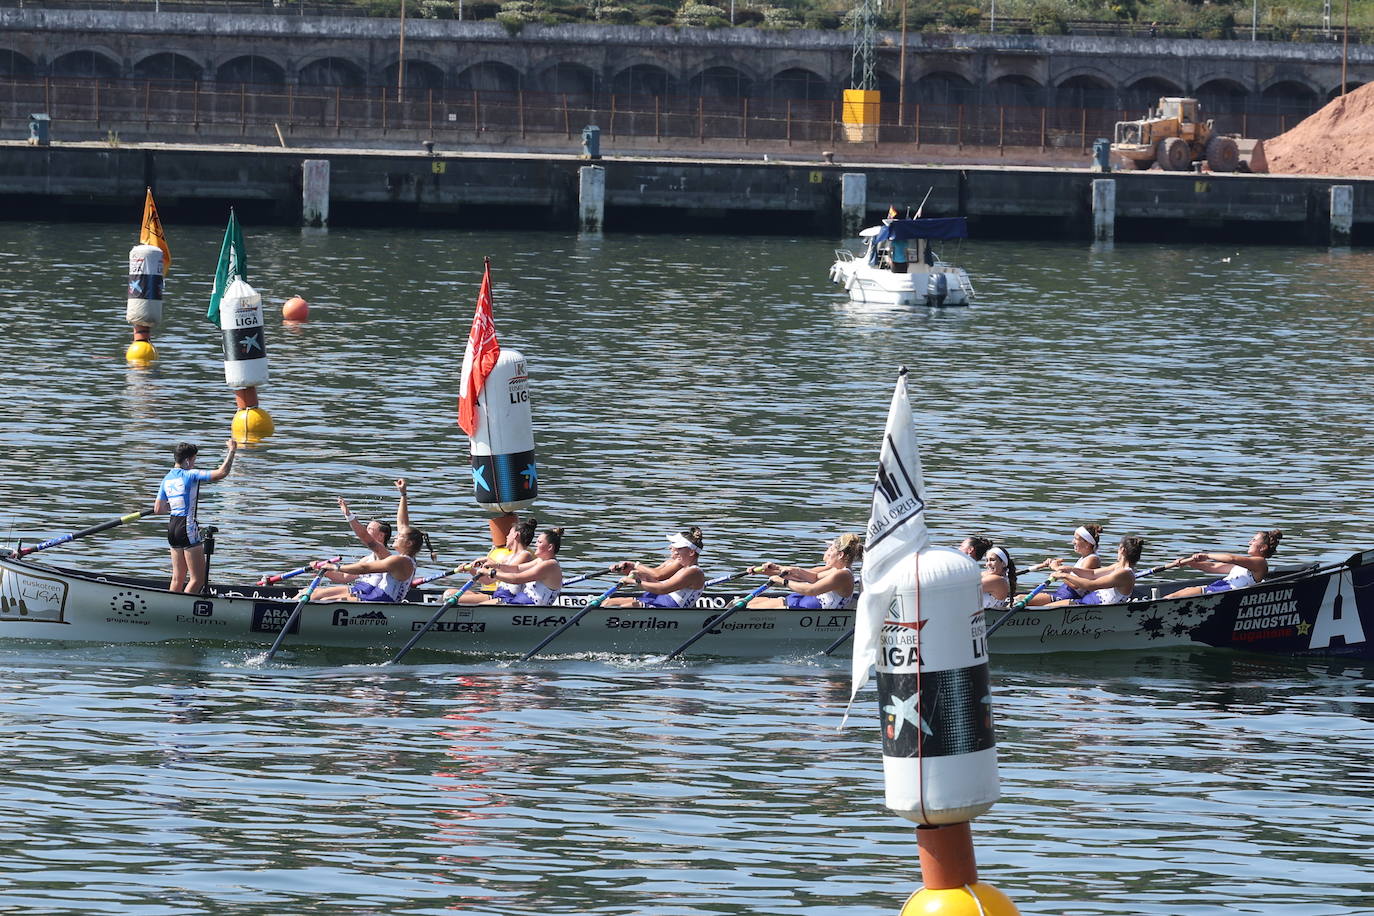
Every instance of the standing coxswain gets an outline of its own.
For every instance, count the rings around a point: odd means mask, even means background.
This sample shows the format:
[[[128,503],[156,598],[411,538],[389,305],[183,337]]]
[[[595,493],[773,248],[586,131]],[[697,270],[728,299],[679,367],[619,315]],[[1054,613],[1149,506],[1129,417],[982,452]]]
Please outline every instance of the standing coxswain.
[[[155,499],[153,514],[170,513],[167,535],[172,560],[172,573],[169,588],[171,592],[199,593],[206,583],[206,561],[203,538],[196,516],[199,488],[201,482],[216,482],[225,478],[230,472],[239,444],[231,438],[226,443],[227,453],[222,463],[213,472],[194,469],[199,446],[186,442],[179,443],[174,450],[174,467],[164,476]]]

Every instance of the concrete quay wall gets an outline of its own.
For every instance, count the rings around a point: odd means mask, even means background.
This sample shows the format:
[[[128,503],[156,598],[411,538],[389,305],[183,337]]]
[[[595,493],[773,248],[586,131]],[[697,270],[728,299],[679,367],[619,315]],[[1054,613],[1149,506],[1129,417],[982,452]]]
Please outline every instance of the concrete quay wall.
[[[327,160],[328,187],[323,189],[333,225],[432,223],[479,225],[494,215],[530,228],[576,228],[579,221],[584,167],[596,167],[606,228],[662,226],[680,231],[682,221],[734,231],[761,231],[841,237],[841,191],[846,180],[862,187],[864,219],[880,218],[890,205],[915,207],[930,192],[925,214],[969,216],[977,236],[1092,237],[1104,214],[1095,212],[1094,181],[1114,182],[1112,224],[1120,234],[1170,239],[1200,232],[1219,241],[1235,238],[1325,244],[1330,240],[1332,187],[1341,187],[1342,213],[1357,243],[1374,238],[1374,179],[1146,172],[1102,173],[1079,168],[964,167],[649,157],[610,157],[592,161],[571,155],[436,152],[358,151],[176,146],[119,146],[95,143],[42,146],[0,142],[0,209],[10,218],[88,216],[108,210],[113,218],[130,218],[150,186],[163,212],[214,223],[228,203],[259,220],[290,224],[301,222],[304,161]]]

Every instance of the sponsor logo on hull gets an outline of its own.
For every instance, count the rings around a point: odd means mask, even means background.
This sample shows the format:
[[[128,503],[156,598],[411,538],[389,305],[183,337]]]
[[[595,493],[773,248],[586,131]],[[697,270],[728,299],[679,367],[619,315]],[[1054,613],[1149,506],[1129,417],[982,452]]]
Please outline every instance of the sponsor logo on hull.
[[[5,568],[0,579],[0,621],[25,621],[65,623],[64,615],[67,586],[61,580]]]

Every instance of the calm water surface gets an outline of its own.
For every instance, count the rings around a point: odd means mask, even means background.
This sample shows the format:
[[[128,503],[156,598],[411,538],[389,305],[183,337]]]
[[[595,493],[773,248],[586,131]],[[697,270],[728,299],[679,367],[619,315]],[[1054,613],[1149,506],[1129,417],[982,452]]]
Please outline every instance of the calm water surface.
[[[835,532],[859,529],[896,366],[910,366],[937,544],[980,530],[1005,539],[1023,562],[1057,552],[1080,520],[1145,537],[1150,564],[1199,548],[1240,549],[1256,527],[1283,527],[1285,559],[1335,559],[1374,544],[1374,425],[1366,408],[1374,376],[1374,256],[1366,252],[971,242],[946,254],[971,270],[980,306],[950,313],[850,304],[824,282],[833,244],[810,240],[371,231],[303,232],[246,228],[251,278],[267,300],[271,383],[260,393],[279,430],[202,497],[201,519],[221,527],[217,578],[253,577],[349,548],[333,497],[347,495],[364,514],[391,513],[394,476],[410,479],[416,522],[433,530],[444,563],[479,551],[486,527],[470,496],[464,441],[454,425],[456,381],[484,254],[494,258],[497,331],[530,358],[544,519],[567,527],[567,569],[661,553],[663,532],[694,522],[706,529],[708,572],[724,572],[761,558],[807,562]],[[845,660],[653,665],[631,658],[555,656],[524,666],[416,654],[417,666],[381,670],[352,655],[301,651],[264,670],[230,647],[72,647],[2,646],[0,911],[20,913],[369,913],[894,914],[919,879],[911,830],[882,807],[879,747],[870,693],[854,728],[836,730],[848,688]],[[994,658],[1004,799],[974,825],[982,875],[1032,914],[1345,914],[1374,912],[1374,670],[1186,652]],[[123,271],[135,227],[0,223],[0,384],[0,535],[34,541],[149,503],[176,440],[201,441],[203,464],[217,462],[232,412],[214,329],[202,318],[220,232],[169,226],[174,259],[154,370],[124,366]],[[59,549],[53,558],[107,570],[163,569],[166,544],[151,521]],[[313,302],[310,324],[282,328],[275,306],[296,292]]]

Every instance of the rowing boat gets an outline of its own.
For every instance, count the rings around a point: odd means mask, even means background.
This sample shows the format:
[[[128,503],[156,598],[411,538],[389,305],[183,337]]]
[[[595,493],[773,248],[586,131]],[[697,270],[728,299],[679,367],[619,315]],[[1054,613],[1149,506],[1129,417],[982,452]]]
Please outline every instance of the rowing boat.
[[[98,643],[144,643],[178,641],[210,641],[266,647],[273,642],[295,606],[293,587],[213,584],[201,596],[168,592],[167,580],[91,573],[11,557],[0,559],[0,639]],[[548,654],[602,653],[649,656],[667,654],[728,609],[736,593],[708,592],[691,608],[673,611],[651,608],[597,607],[559,637]],[[425,649],[493,656],[525,653],[600,593],[563,593],[554,606],[459,605],[447,611],[422,640]],[[310,603],[286,636],[286,645],[396,650],[427,623],[442,599],[442,589],[412,589],[406,603]],[[854,622],[853,610],[813,611],[740,609],[694,644],[690,654],[724,657],[781,657],[819,653],[847,632]]]
[[[1215,579],[1169,583],[1167,587],[1138,586],[1132,601],[1113,605],[1082,605],[1050,608],[1030,607],[1014,612],[990,610],[984,615],[989,627],[997,626],[988,641],[991,654],[1162,648],[1177,646],[1208,646],[1275,655],[1374,659],[1374,645],[1367,636],[1374,633],[1374,552],[1356,553],[1343,562],[1277,570],[1261,583],[1237,590],[1177,599],[1158,597],[1185,586]],[[1010,613],[999,627],[1000,615]]]
[[[1136,598],[1122,605],[1029,608],[1011,613],[993,608],[984,613],[988,626],[997,628],[988,641],[992,655],[1206,646],[1277,655],[1374,659],[1374,558],[1374,550],[1357,553],[1341,563],[1280,569],[1260,584],[1234,591],[1175,600],[1157,596],[1191,583],[1173,583],[1157,589],[1138,585]],[[100,643],[136,643],[203,640],[266,647],[275,639],[294,606],[292,587],[212,584],[202,596],[171,593],[165,580],[83,572],[24,559],[0,558],[0,639]],[[739,594],[709,591],[691,608],[673,611],[651,608],[595,608],[558,638],[551,652],[664,655],[722,614]],[[446,612],[422,642],[426,649],[492,656],[524,653],[566,622],[598,593],[564,593],[553,606],[461,605]],[[723,657],[778,657],[818,654],[848,633],[854,622],[853,610],[817,611],[745,608],[711,628],[690,654]],[[413,589],[404,603],[312,603],[286,636],[289,645],[395,650],[425,625],[442,599],[442,589]]]

